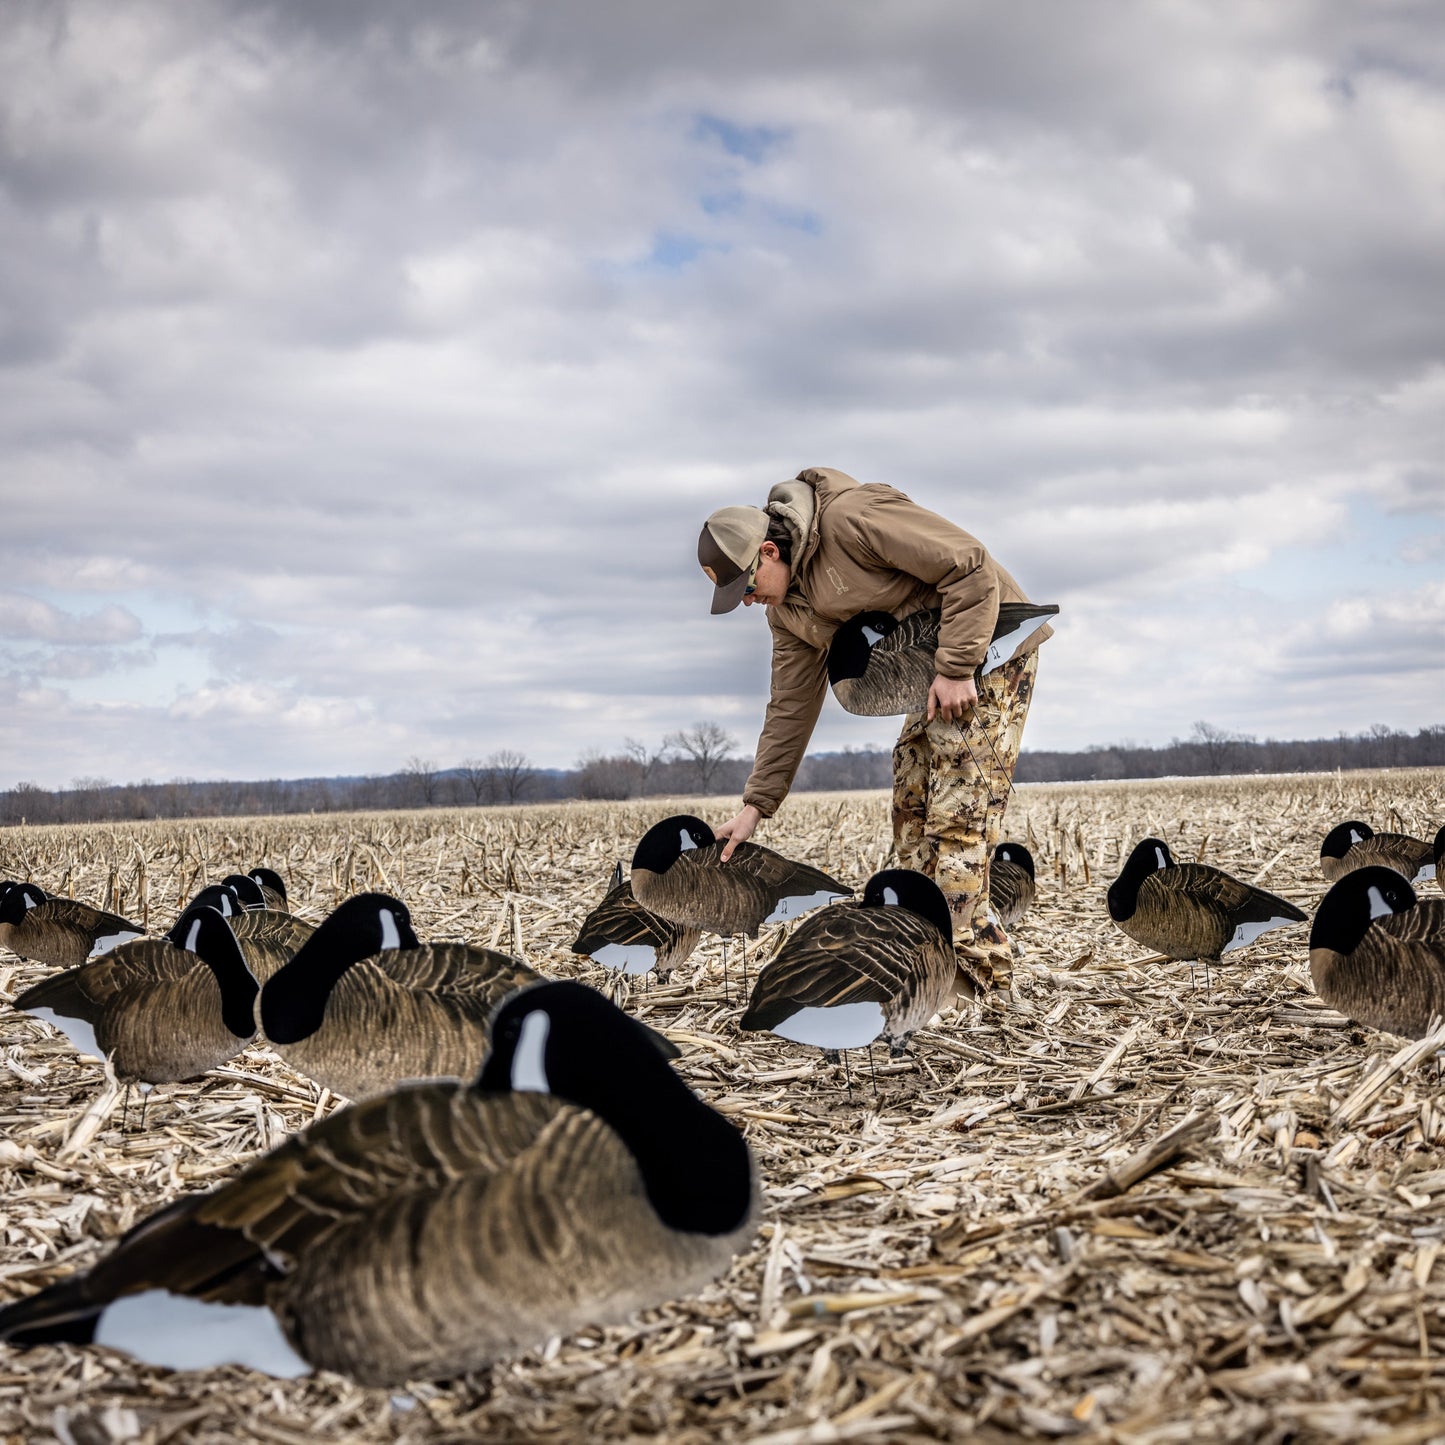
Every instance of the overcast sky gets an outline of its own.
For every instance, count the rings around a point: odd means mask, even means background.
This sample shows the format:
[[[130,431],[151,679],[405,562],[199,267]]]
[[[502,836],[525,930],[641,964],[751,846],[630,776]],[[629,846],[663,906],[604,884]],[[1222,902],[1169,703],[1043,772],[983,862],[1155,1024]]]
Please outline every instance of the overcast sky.
[[[1064,608],[1044,655],[1026,747],[1183,737],[1196,719],[1261,736],[1296,737],[1445,721],[1445,427],[1445,34],[1437,4],[875,0],[725,5],[659,0],[514,3],[6,0],[0,42],[0,782],[392,772],[413,754],[447,765],[509,746],[553,767],[703,718],[720,720],[751,750],[766,698],[769,634],[760,608],[712,619],[694,548],[703,515],[816,464],[892,484],[976,533],[1034,597]],[[829,702],[814,747],[890,743],[895,722],[851,718]]]

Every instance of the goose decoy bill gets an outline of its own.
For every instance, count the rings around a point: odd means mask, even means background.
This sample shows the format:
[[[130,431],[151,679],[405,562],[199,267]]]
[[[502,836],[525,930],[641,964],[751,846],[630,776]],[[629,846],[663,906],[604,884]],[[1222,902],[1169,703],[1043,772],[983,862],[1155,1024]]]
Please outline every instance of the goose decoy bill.
[[[1445,1014],[1445,898],[1419,899],[1408,881],[1395,869],[1371,865],[1350,872],[1331,887],[1316,912],[1309,939],[1309,970],[1317,994],[1325,1004],[1368,1026],[1409,1038],[1423,1038]]]
[[[606,1325],[699,1289],[725,1272],[756,1231],[760,1191],[752,1155],[737,1128],[698,1098],[658,1055],[639,1024],[592,991],[573,983],[549,983],[519,992],[498,1010],[488,1063],[475,1083],[415,1084],[337,1112],[272,1151],[211,1192],[185,1196],[129,1230],[95,1266],[0,1310],[0,1339],[18,1349],[62,1341],[113,1347],[153,1365],[191,1369],[236,1362],[281,1376],[328,1368],[372,1387],[451,1378],[590,1325]]]
[[[24,959],[58,967],[76,967],[122,943],[145,936],[143,927],[118,915],[72,899],[51,896],[35,883],[8,882],[0,885],[0,944]]]
[[[588,914],[571,949],[574,954],[589,956],[602,965],[634,976],[656,970],[663,975],[689,958],[700,938],[700,930],[667,920],[643,907],[634,897],[630,881],[621,878],[620,863],[612,885],[602,901]]]
[[[191,907],[164,937],[132,940],[94,960],[41,981],[15,999],[13,1007],[62,1031],[79,1053],[107,1060],[119,1080],[147,1085],[192,1079],[226,1062],[242,1050],[255,1034],[254,1009],[257,988],[225,919],[216,909],[203,905]]]
[[[1135,847],[1120,873],[1108,889],[1107,902],[1111,918],[1129,938],[1173,960],[1204,963],[1207,972],[1227,952],[1244,947],[1269,930],[1305,920],[1306,915],[1293,904],[1206,864],[1176,862],[1166,843],[1156,838],[1146,838]]]
[[[957,964],[953,949],[951,916],[946,900],[934,881],[912,870],[884,870],[868,881],[861,902],[842,902],[804,919],[760,972],[739,1028],[744,1031],[770,1031],[780,1037],[832,1052],[869,1045],[881,1036],[894,1056],[903,1052],[911,1035],[954,999]]]
[[[1353,820],[1335,826],[1323,839],[1320,855],[1321,871],[1327,882],[1334,883],[1356,869],[1377,866],[1392,868],[1415,885],[1436,875],[1436,865],[1432,843],[1397,833],[1376,833],[1364,822]]]

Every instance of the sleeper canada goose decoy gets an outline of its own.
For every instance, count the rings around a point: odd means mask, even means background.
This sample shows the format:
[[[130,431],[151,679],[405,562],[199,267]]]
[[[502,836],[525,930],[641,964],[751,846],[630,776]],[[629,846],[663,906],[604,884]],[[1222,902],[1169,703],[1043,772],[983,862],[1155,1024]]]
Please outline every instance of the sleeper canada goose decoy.
[[[574,954],[589,956],[602,965],[633,975],[655,971],[664,976],[687,959],[700,939],[700,929],[669,921],[643,907],[634,897],[630,882],[622,877],[622,866],[618,863],[607,895],[586,917],[571,950]]]
[[[653,825],[638,843],[632,862],[631,886],[638,903],[674,923],[719,934],[725,939],[736,933],[755,938],[762,924],[794,918],[834,898],[851,896],[852,890],[815,867],[790,860],[764,846],[747,841],[738,844],[727,864],[720,861],[724,843],[703,820],[691,815],[676,815]],[[744,952],[744,984],[746,988],[746,956]],[[724,954],[724,977],[726,990],[726,958]]]
[[[282,912],[290,912],[286,885],[279,873],[268,867],[256,867],[248,871],[248,876],[259,886],[262,892],[264,905],[267,909]]]
[[[22,958],[57,967],[75,967],[125,941],[143,937],[145,929],[127,919],[76,900],[49,896],[35,883],[0,882],[0,943]]]
[[[1020,920],[1034,901],[1036,889],[1035,865],[1030,851],[1021,842],[1003,842],[995,848],[990,864],[988,889],[990,909],[999,926],[1007,930]]]
[[[882,610],[858,613],[837,628],[830,643],[827,660],[828,680],[840,704],[851,713],[867,716],[897,715],[925,710],[934,676],[941,618],[939,609],[922,609],[898,618]],[[1060,611],[1056,604],[1002,603],[988,650],[976,674],[981,677],[1010,659],[1021,645]]]
[[[760,1190],[752,1154],[737,1127],[700,1100],[660,1057],[639,1024],[580,983],[556,982],[530,987],[501,1005],[493,1025],[494,1046],[476,1083],[438,1082],[410,1085],[330,1115],[207,1193],[187,1195],[131,1229],[98,1263],[0,1311],[0,1339],[16,1348],[63,1341],[119,1348],[150,1364],[189,1369],[236,1362],[283,1376],[327,1368],[374,1387],[454,1377],[585,1327],[612,1323],[694,1291],[722,1275],[756,1232]]]
[[[1399,833],[1376,833],[1364,822],[1353,820],[1335,826],[1324,838],[1320,854],[1321,870],[1326,882],[1334,883],[1356,869],[1377,866],[1392,868],[1413,884],[1435,876],[1436,870],[1434,851],[1430,843]]]
[[[742,1031],[769,1030],[782,1038],[819,1047],[830,1053],[868,1045],[881,1036],[895,1057],[903,1052],[911,1035],[956,997],[957,965],[953,948],[951,914],[942,892],[932,880],[913,870],[880,871],[867,882],[861,902],[841,902],[806,918],[759,973],[748,1007],[738,1025]]]
[[[12,1006],[62,1031],[80,1053],[108,1060],[117,1080],[147,1085],[191,1079],[227,1061],[244,1048],[255,1033],[254,1009],[257,987],[223,915],[203,905],[189,909],[165,936],[130,940],[96,959],[43,980],[17,997]]]
[[[1176,961],[1205,964],[1207,987],[1211,963],[1218,963],[1223,953],[1245,946],[1270,929],[1305,920],[1306,915],[1293,904],[1206,864],[1175,861],[1166,844],[1155,838],[1145,838],[1135,848],[1107,892],[1109,915],[1128,937]]]
[[[1380,866],[1355,869],[1330,888],[1316,912],[1309,939],[1310,974],[1317,993],[1325,1004],[1368,1026],[1410,1038],[1423,1038],[1445,1013],[1445,899],[1418,899],[1408,881],[1396,870]]]
[[[281,967],[290,960],[315,931],[315,926],[285,910],[272,907],[266,902],[268,890],[259,885],[253,876],[233,874],[222,880],[222,886],[232,889],[240,906],[240,913],[229,920],[248,966],[258,981],[263,984]]]
[[[474,1078],[487,1052],[489,1021],[499,1002],[516,990],[545,980],[533,968],[503,953],[463,942],[420,943],[403,902],[383,894],[367,892],[347,899],[319,925],[297,954],[262,985],[256,1013],[264,1039],[289,1066],[335,1093],[354,1099],[382,1092],[410,1079]],[[643,1026],[659,1051],[677,1057],[676,1045]]]

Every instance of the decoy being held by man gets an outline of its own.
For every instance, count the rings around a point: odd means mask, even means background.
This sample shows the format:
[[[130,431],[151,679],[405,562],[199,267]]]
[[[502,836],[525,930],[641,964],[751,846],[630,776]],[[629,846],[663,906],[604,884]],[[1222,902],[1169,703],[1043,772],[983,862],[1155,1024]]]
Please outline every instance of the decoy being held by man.
[[[609,1324],[698,1289],[724,1273],[755,1233],[760,1193],[754,1161],[737,1127],[698,1099],[659,1055],[641,1026],[589,988],[571,982],[534,985],[502,1004],[493,1025],[493,1046],[477,1082],[416,1084],[339,1111],[267,1154],[209,1193],[187,1195],[131,1229],[97,1264],[0,1311],[0,1339],[18,1348],[61,1341],[117,1347],[150,1364],[187,1370],[232,1362],[284,1376],[329,1368],[372,1387],[454,1377],[583,1327]]]
[[[1409,1038],[1423,1038],[1445,1015],[1445,898],[1418,899],[1412,887],[1397,870],[1378,866],[1355,869],[1331,887],[1316,912],[1309,939],[1310,974],[1318,995],[1327,1005],[1368,1026]]]
[[[1036,892],[1035,865],[1031,853],[1023,843],[1003,842],[996,847],[990,861],[988,884],[990,910],[999,926],[1007,930],[1020,920],[1034,901]]]
[[[12,1006],[61,1030],[80,1053],[106,1060],[120,1082],[148,1085],[192,1079],[226,1062],[244,1048],[255,1034],[254,1009],[257,987],[223,915],[203,904],[187,910],[166,936],[129,940],[96,959],[47,978],[19,995]]]
[[[956,998],[958,971],[953,947],[950,909],[938,885],[918,871],[896,869],[879,872],[868,881],[861,902],[841,902],[804,919],[760,972],[739,1027],[742,1031],[769,1031],[785,1039],[815,1046],[830,1054],[883,1039],[894,1057],[903,1053],[912,1034]]]
[[[144,928],[120,916],[72,899],[49,896],[37,884],[7,881],[0,884],[0,944],[24,959],[59,967],[75,967],[121,943],[144,936]]]
[[[1337,825],[1324,837],[1320,854],[1321,871],[1326,881],[1332,884],[1358,868],[1382,866],[1394,869],[1414,885],[1436,875],[1433,846],[1428,842],[1398,833],[1376,833],[1364,822],[1354,820]]]
[[[729,937],[739,933],[755,938],[762,924],[794,918],[834,898],[850,896],[853,891],[817,868],[788,859],[764,846],[747,841],[737,845],[727,864],[720,861],[724,844],[704,821],[692,815],[676,815],[653,825],[638,843],[632,862],[631,886],[640,904],[672,922]],[[744,951],[744,988],[746,984],[746,955]]]
[[[266,1042],[294,1069],[341,1096],[359,1099],[416,1079],[475,1078],[488,1049],[488,1023],[499,1002],[518,989],[544,981],[541,974],[506,954],[462,942],[420,943],[404,903],[381,893],[364,893],[347,899],[323,921],[295,956],[262,985],[256,1012]],[[668,1058],[680,1051],[661,1035],[644,1027],[644,1032]]]
[[[1245,946],[1270,929],[1304,921],[1307,916],[1293,904],[1204,863],[1176,863],[1167,845],[1157,838],[1146,838],[1135,847],[1120,873],[1108,889],[1107,902],[1111,919],[1133,940],[1173,960],[1185,960],[1204,963],[1208,988],[1210,964],[1218,964],[1223,953]]]
[[[315,931],[315,926],[285,910],[272,907],[266,901],[268,893],[274,898],[274,891],[263,888],[251,875],[232,874],[221,881],[235,893],[241,912],[230,919],[231,926],[252,973],[262,985],[281,967],[290,960]]]
[[[641,974],[655,970],[663,977],[689,957],[699,941],[701,930],[668,920],[643,907],[634,897],[630,882],[622,877],[622,864],[618,862],[608,893],[586,917],[571,951],[628,974]]]

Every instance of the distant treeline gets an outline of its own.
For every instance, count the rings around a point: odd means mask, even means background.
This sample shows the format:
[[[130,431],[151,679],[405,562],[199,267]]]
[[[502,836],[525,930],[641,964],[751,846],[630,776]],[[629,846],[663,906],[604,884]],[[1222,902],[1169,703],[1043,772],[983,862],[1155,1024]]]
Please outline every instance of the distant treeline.
[[[669,736],[655,749],[629,741],[618,754],[589,753],[572,769],[535,769],[523,754],[507,750],[445,770],[416,757],[392,775],[249,781],[198,781],[186,779],[118,785],[101,778],[79,779],[68,789],[48,790],[24,781],[0,793],[0,825],[311,813],[687,794],[739,794],[751,762],[735,755],[736,741],[716,724],[702,723]],[[1197,722],[1190,737],[1157,748],[1124,743],[1071,752],[1022,752],[1016,773],[1017,782],[1078,781],[1445,765],[1445,723],[1408,733],[1379,725],[1360,735],[1299,741],[1259,740]],[[794,786],[801,791],[882,788],[891,786],[891,751],[884,749],[848,749],[806,757]]]

